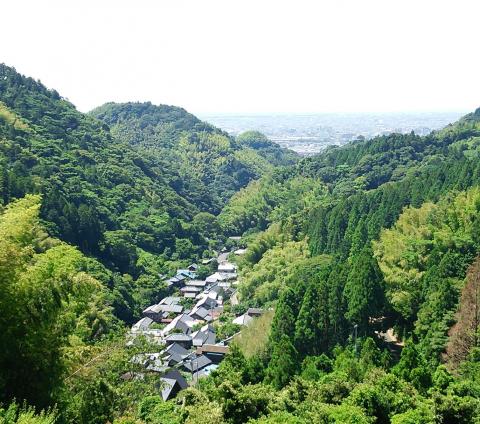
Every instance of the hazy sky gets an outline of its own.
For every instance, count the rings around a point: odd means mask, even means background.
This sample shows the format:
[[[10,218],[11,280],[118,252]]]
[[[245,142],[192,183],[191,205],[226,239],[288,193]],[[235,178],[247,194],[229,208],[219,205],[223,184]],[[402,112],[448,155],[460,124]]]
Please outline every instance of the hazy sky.
[[[472,110],[480,105],[480,65],[478,20],[480,15],[480,0],[440,0],[251,0],[12,0],[1,4],[0,45],[0,60],[56,89],[84,112],[107,101],[145,101],[179,105],[195,113],[224,112],[312,112],[343,111],[351,112],[437,110]]]

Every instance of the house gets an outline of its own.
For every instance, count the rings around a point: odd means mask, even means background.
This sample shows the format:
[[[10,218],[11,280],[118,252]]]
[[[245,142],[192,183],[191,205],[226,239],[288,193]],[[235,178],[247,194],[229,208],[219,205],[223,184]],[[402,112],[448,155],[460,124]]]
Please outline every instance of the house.
[[[175,342],[167,347],[163,353],[163,357],[167,365],[172,366],[177,364],[183,361],[185,357],[187,357],[191,352],[179,343]]]
[[[189,357],[185,359],[185,360],[182,364],[182,368],[192,373],[197,372],[202,369],[211,364],[213,362],[204,355],[196,355],[194,354]]]
[[[199,267],[198,266],[197,264],[193,263],[189,265],[187,269],[192,272],[196,273],[197,272]]]
[[[210,310],[218,306],[219,303],[214,299],[207,295],[203,294],[202,295],[201,299],[197,302],[195,306],[192,310],[192,312],[197,308],[203,307],[208,310]]]
[[[207,324],[191,334],[193,347],[197,347],[202,346],[205,344],[214,344],[216,339],[216,335],[214,330],[212,326]]]
[[[142,314],[146,317],[150,318],[151,319],[156,322],[160,322],[163,317],[163,311],[160,304],[156,304],[150,306],[143,310]]]
[[[189,286],[197,287],[202,289],[203,287],[204,289],[207,284],[208,283],[204,280],[191,280],[186,284]]]
[[[163,400],[166,401],[176,396],[178,392],[187,388],[188,388],[188,384],[185,379],[178,370],[174,369],[170,369],[161,376],[160,381],[160,388],[162,395]]]
[[[213,319],[211,315],[209,310],[202,306],[197,307],[197,306],[192,309],[192,310],[189,315],[193,318],[199,320],[210,322]]]
[[[153,321],[151,318],[145,317],[141,319],[136,323],[132,326],[131,331],[134,332],[139,332],[147,330],[153,322]]]
[[[165,339],[165,343],[168,345],[166,346],[176,343],[178,344],[186,349],[190,348],[192,345],[192,339],[189,335],[177,333],[173,333],[175,334],[169,334]]]
[[[252,317],[257,317],[261,316],[264,312],[262,309],[258,308],[249,308],[246,313],[248,315]]]
[[[180,332],[188,335],[191,331],[191,329],[196,322],[194,318],[184,313],[177,316],[162,330],[162,334],[165,336],[174,331]]]
[[[164,304],[160,303],[158,304],[150,306],[143,311],[143,315],[150,318],[156,322],[160,322],[164,319],[168,318],[169,314],[178,314],[182,312],[183,306],[176,304],[170,303],[172,304]]]
[[[197,355],[204,355],[208,357],[215,365],[221,362],[226,354],[230,351],[228,346],[211,344],[204,344],[203,346],[197,347],[196,352]]]
[[[245,249],[241,248],[243,249],[238,249],[234,251],[234,254],[238,256],[244,255],[245,254],[247,249]]]
[[[236,318],[231,322],[234,324],[244,326],[248,325],[253,319],[252,317],[246,314],[244,314]]]
[[[236,268],[234,264],[228,262],[224,262],[224,263],[219,264],[218,268],[218,272],[223,273],[232,273],[236,271]]]

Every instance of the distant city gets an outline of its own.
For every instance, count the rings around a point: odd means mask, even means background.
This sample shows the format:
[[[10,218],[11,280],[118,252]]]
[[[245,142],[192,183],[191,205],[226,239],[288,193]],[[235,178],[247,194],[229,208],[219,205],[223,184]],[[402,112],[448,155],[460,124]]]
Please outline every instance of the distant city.
[[[304,155],[311,155],[319,152],[330,145],[342,145],[359,138],[371,138],[378,135],[384,135],[392,133],[408,133],[412,131],[419,135],[425,135],[434,130],[439,129],[457,120],[466,113],[460,112],[425,112],[421,113],[356,114],[312,114],[298,115],[294,114],[260,115],[204,115],[200,117],[234,136],[248,130],[256,130],[262,132],[272,140],[285,147]]]

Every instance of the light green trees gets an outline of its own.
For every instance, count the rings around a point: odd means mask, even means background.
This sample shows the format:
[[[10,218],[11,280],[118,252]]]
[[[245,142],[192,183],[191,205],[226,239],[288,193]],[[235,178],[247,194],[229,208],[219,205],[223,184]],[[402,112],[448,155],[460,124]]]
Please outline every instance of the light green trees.
[[[3,399],[26,399],[36,405],[43,407],[48,406],[54,389],[58,387],[65,368],[64,358],[65,350],[69,345],[69,337],[77,333],[80,340],[100,335],[91,333],[91,324],[104,313],[98,302],[102,290],[99,282],[84,272],[87,263],[85,258],[77,249],[50,238],[42,229],[39,219],[40,197],[29,195],[10,204],[0,215],[0,331],[2,335],[0,353],[0,387]],[[101,326],[96,329],[102,333]]]

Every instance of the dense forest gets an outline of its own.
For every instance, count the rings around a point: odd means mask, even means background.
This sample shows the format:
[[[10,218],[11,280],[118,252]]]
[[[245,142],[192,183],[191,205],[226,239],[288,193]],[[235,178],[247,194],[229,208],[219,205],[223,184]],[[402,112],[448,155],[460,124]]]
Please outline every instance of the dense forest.
[[[480,109],[428,136],[393,134],[330,148],[315,156],[301,159],[275,145],[257,131],[233,138],[180,108],[142,103],[106,104],[85,115],[54,91],[2,64],[0,68],[0,159],[2,166],[0,224],[0,328],[3,334],[0,352],[0,419],[6,423],[115,423],[119,424],[270,423],[433,424],[480,423]],[[125,328],[140,316],[141,309],[169,293],[161,277],[170,275],[175,268],[206,257],[232,242],[227,236],[240,236],[246,254],[234,258],[239,268],[238,304],[225,306],[231,314],[253,307],[266,311],[236,335],[225,358],[216,370],[165,402],[155,373],[145,373],[131,357],[151,350],[148,340],[126,345]]]
[[[161,274],[169,274],[177,267],[211,254],[222,238],[215,215],[233,193],[278,165],[288,165],[296,160],[296,155],[264,140],[262,134],[246,133],[237,141],[179,108],[148,104],[104,105],[88,115],[79,112],[56,92],[4,65],[0,65],[0,161],[2,168],[0,183],[0,199],[6,204],[29,193],[42,194],[41,219],[49,234],[79,248],[84,254],[96,258],[102,265],[102,279],[109,288],[116,317],[131,323],[142,308],[165,293],[157,277]]]

